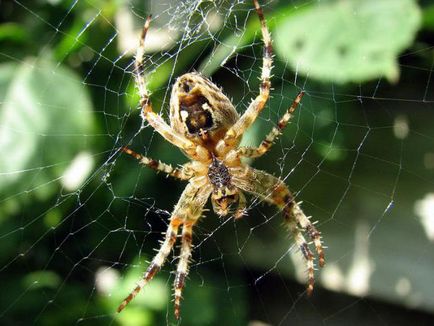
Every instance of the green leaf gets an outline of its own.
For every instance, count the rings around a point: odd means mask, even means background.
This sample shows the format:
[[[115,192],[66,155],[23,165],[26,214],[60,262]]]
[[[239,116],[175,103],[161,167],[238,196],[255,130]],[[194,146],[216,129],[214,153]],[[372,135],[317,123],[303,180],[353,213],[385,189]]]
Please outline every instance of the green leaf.
[[[52,288],[54,289],[59,286],[62,280],[59,275],[52,271],[48,270],[39,270],[30,273],[25,276],[23,280],[24,286],[33,290],[41,288]]]
[[[397,58],[400,52],[412,44],[414,37],[421,24],[421,12],[414,0],[385,0],[381,1],[371,0],[362,1],[354,0],[343,0],[316,6],[301,12],[278,26],[274,34],[276,53],[290,64],[298,72],[320,80],[340,83],[355,82],[363,82],[385,76],[391,82],[397,81],[399,74],[399,68]]]
[[[6,40],[13,41],[18,43],[22,43],[27,40],[28,40],[29,36],[28,33],[25,28],[15,23],[6,23],[0,25],[0,41],[4,41]]]
[[[7,63],[0,66],[0,102],[2,106],[0,113],[0,151],[8,154],[0,156],[0,189],[2,196],[15,195],[21,192],[32,190],[33,194],[45,197],[58,187],[58,183],[50,182],[61,176],[73,159],[80,151],[84,150],[94,127],[91,100],[80,78],[68,69],[44,58],[26,60],[20,65]]]
[[[54,50],[54,57],[60,61],[64,60],[67,56],[83,47],[86,43],[88,39],[90,34],[87,30],[83,30],[83,24],[84,24],[81,20],[77,19],[72,26],[63,36],[60,42],[56,46]]]
[[[434,5],[430,5],[430,6],[425,8],[423,12],[423,27],[430,30],[434,30]]]

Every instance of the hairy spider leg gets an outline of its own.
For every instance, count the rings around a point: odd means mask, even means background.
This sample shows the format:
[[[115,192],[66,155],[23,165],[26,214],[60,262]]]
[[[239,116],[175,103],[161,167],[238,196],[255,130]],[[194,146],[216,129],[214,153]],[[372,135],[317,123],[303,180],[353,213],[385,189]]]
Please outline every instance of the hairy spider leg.
[[[120,150],[130,155],[139,161],[139,163],[144,165],[158,172],[162,172],[172,177],[182,180],[187,180],[191,178],[193,174],[186,167],[178,168],[173,168],[172,165],[164,163],[159,160],[155,160],[151,158],[147,157],[135,152],[127,147],[122,147]]]
[[[310,221],[306,216],[300,207],[300,203],[296,203],[291,193],[286,186],[282,184],[273,190],[271,197],[274,204],[282,210],[285,224],[291,232],[297,245],[306,261],[308,277],[307,293],[310,297],[313,291],[315,281],[314,276],[314,260],[315,258],[301,231],[307,232],[308,236],[311,238],[315,245],[316,250],[319,257],[319,263],[320,267],[323,267],[325,263],[323,250],[321,242],[321,234]],[[301,229],[297,226],[300,225]]]
[[[123,301],[118,308],[116,312],[121,312],[136,296],[140,291],[156,274],[161,268],[166,260],[174,245],[177,237],[179,226],[185,223],[187,227],[183,227],[183,236],[180,263],[182,260],[182,264],[187,264],[187,269],[188,271],[188,256],[184,248],[187,245],[183,244],[188,242],[184,236],[187,232],[191,231],[188,226],[191,222],[199,219],[202,213],[205,204],[212,190],[211,185],[203,185],[200,187],[192,181],[186,187],[173,211],[168,228],[165,235],[165,239],[162,244],[156,255],[152,260],[143,277],[134,289]],[[182,257],[187,257],[186,262]],[[179,311],[179,304],[178,306],[178,313]]]
[[[239,191],[239,201],[238,206],[234,214],[234,218],[237,219],[238,219],[248,214],[246,209],[247,205],[247,201],[245,196],[243,192],[241,191]]]
[[[231,148],[234,146],[246,130],[256,119],[259,114],[263,109],[269,97],[271,85],[270,79],[272,66],[272,58],[273,54],[271,36],[266,24],[263,12],[257,0],[253,0],[254,6],[260,21],[262,35],[264,46],[263,63],[261,76],[260,93],[251,103],[247,109],[237,122],[227,131],[223,141],[227,148]]]
[[[288,124],[288,123],[293,117],[294,113],[300,102],[304,94],[304,91],[301,91],[297,96],[290,107],[279,121],[277,125],[269,132],[265,138],[257,148],[247,147],[241,147],[237,150],[238,154],[242,156],[251,158],[255,158],[259,157],[263,155],[271,148],[273,144],[278,138],[282,134],[283,130]]]
[[[174,145],[180,148],[193,158],[197,158],[196,147],[193,143],[182,135],[176,132],[164,121],[162,117],[154,112],[152,106],[146,84],[146,80],[144,76],[144,63],[143,61],[145,50],[144,51],[145,40],[151,21],[151,14],[146,20],[141,35],[135,59],[135,68],[134,70],[136,82],[138,88],[140,99],[140,105],[142,112],[142,116],[161,136]]]
[[[180,308],[182,296],[182,292],[185,284],[185,280],[188,274],[189,268],[189,262],[191,257],[192,251],[192,236],[193,232],[192,230],[193,226],[196,221],[192,222],[190,221],[183,224],[182,234],[180,255],[177,269],[174,282],[174,312],[176,319],[180,319]]]
[[[186,187],[191,187],[193,194],[190,198],[181,198],[178,203],[175,209],[183,212],[184,220],[182,227],[182,233],[180,254],[176,273],[174,283],[174,312],[176,320],[180,318],[180,308],[182,296],[182,292],[185,284],[185,280],[189,271],[189,264],[192,252],[192,241],[193,227],[202,215],[203,207],[206,203],[213,189],[210,184],[202,185],[204,186],[195,185],[194,180]]]
[[[133,291],[124,299],[117,309],[118,313],[122,311],[137,295],[141,290],[155,275],[161,268],[172,249],[176,241],[179,226],[182,222],[181,218],[173,214],[166,232],[165,239],[160,248],[157,254],[153,259],[151,263],[148,267],[143,277],[137,284]]]
[[[310,220],[311,216],[307,217],[302,210],[300,206],[302,202],[297,203],[293,202],[291,211],[302,228],[307,233],[309,237],[313,242],[317,253],[319,258],[319,266],[324,268],[325,262],[325,257],[324,250],[322,246],[321,238],[321,234]],[[289,202],[286,206],[290,206]]]
[[[234,168],[230,169],[232,176],[232,181],[234,185],[243,190],[257,196],[271,204],[274,204],[282,210],[284,217],[284,224],[288,227],[294,238],[296,244],[300,250],[306,262],[308,277],[308,284],[307,293],[311,295],[314,285],[314,256],[307,243],[303,234],[305,231],[314,243],[319,259],[319,266],[323,267],[325,263],[325,259],[324,252],[321,241],[321,234],[305,214],[300,207],[300,203],[296,203],[292,194],[284,183],[279,179],[263,171],[244,166],[240,168]]]

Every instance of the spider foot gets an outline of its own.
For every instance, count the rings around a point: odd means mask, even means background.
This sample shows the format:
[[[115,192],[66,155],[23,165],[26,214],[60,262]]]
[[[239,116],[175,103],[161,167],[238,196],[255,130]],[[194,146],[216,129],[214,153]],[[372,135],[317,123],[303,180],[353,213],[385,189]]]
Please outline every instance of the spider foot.
[[[306,216],[300,207],[301,202],[296,203],[291,196],[286,196],[284,201],[286,204],[283,209],[283,211],[285,218],[285,223],[289,228],[292,233],[296,243],[300,250],[306,263],[307,269],[307,295],[311,296],[313,292],[315,280],[314,278],[315,266],[314,262],[316,257],[310,248],[308,243],[305,238],[305,234],[309,239],[310,243],[314,245],[316,254],[319,262],[319,266],[322,267],[325,265],[325,259],[324,252],[321,241],[321,234],[310,220],[310,217]]]
[[[143,278],[138,282],[136,287],[134,289],[123,301],[119,306],[117,309],[117,312],[120,313],[137,295],[146,284],[154,277],[156,273],[160,270],[161,266],[155,263],[151,263],[151,264],[148,268]]]
[[[181,311],[182,292],[185,282],[186,277],[186,273],[181,272],[176,274],[175,280],[175,284],[174,289],[175,287],[174,293],[175,291],[174,306],[174,314],[176,319],[179,320]]]
[[[307,281],[307,296],[311,296],[313,292],[315,280],[314,277],[314,272],[315,268],[314,267],[314,256],[307,243],[305,242],[299,246],[302,254],[306,261],[307,267],[308,280]]]
[[[311,222],[311,216],[307,217],[302,210],[300,206],[301,202],[299,202],[292,207],[292,213],[297,221],[297,222],[306,233],[311,240],[314,244],[316,253],[317,253],[319,261],[319,266],[322,267],[325,265],[325,256],[321,240],[321,231],[320,233],[314,225],[319,221]]]

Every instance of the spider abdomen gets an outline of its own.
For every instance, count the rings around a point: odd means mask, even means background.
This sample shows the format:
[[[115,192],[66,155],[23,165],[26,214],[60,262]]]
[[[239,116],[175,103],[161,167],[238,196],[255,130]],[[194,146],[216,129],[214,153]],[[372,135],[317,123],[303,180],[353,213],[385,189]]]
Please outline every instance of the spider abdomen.
[[[178,78],[175,83],[172,90],[170,105],[170,120],[172,128],[190,140],[205,147],[211,152],[213,152],[218,140],[222,139],[226,132],[239,118],[238,114],[230,101],[215,84],[205,77],[197,73],[187,73]]]
[[[208,101],[204,96],[200,95],[192,95],[183,97],[180,102],[180,114],[182,119],[184,119],[185,123],[190,134],[197,134],[201,132],[205,132],[209,130],[213,127],[213,121],[211,113],[209,110],[210,107]]]

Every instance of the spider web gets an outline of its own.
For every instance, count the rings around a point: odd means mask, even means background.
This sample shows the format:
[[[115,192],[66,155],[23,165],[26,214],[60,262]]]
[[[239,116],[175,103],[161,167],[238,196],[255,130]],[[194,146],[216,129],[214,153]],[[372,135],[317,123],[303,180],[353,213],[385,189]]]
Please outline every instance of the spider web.
[[[232,100],[241,114],[258,92],[262,61],[262,44],[256,14],[250,1],[79,1],[1,2],[1,98],[0,145],[4,152],[0,161],[0,270],[2,289],[0,316],[3,324],[103,324],[150,325],[174,323],[171,292],[178,247],[159,274],[120,315],[114,311],[142,274],[159,245],[171,211],[186,184],[165,177],[138,165],[134,159],[118,151],[125,144],[138,152],[174,165],[187,161],[177,149],[167,143],[140,118],[133,74],[133,57],[140,29],[149,12],[153,14],[145,62],[154,108],[167,119],[171,86],[178,75],[195,70],[210,76]],[[376,324],[405,324],[415,320],[430,323],[434,309],[432,280],[434,228],[433,206],[434,134],[431,121],[434,111],[432,30],[420,28],[420,34],[398,57],[399,78],[377,77],[347,84],[321,81],[276,53],[272,93],[268,106],[242,140],[247,145],[257,145],[276,123],[301,89],[307,92],[290,125],[268,154],[250,164],[284,179],[302,205],[304,211],[318,221],[326,247],[327,266],[315,273],[317,282],[313,298],[305,297],[305,265],[282,223],[281,213],[249,196],[248,216],[236,222],[231,218],[218,218],[209,210],[195,228],[193,259],[184,294],[181,323],[189,325],[217,324],[246,325],[333,324],[353,322]],[[274,40],[280,12],[291,13],[329,5],[320,1],[261,1]]]

